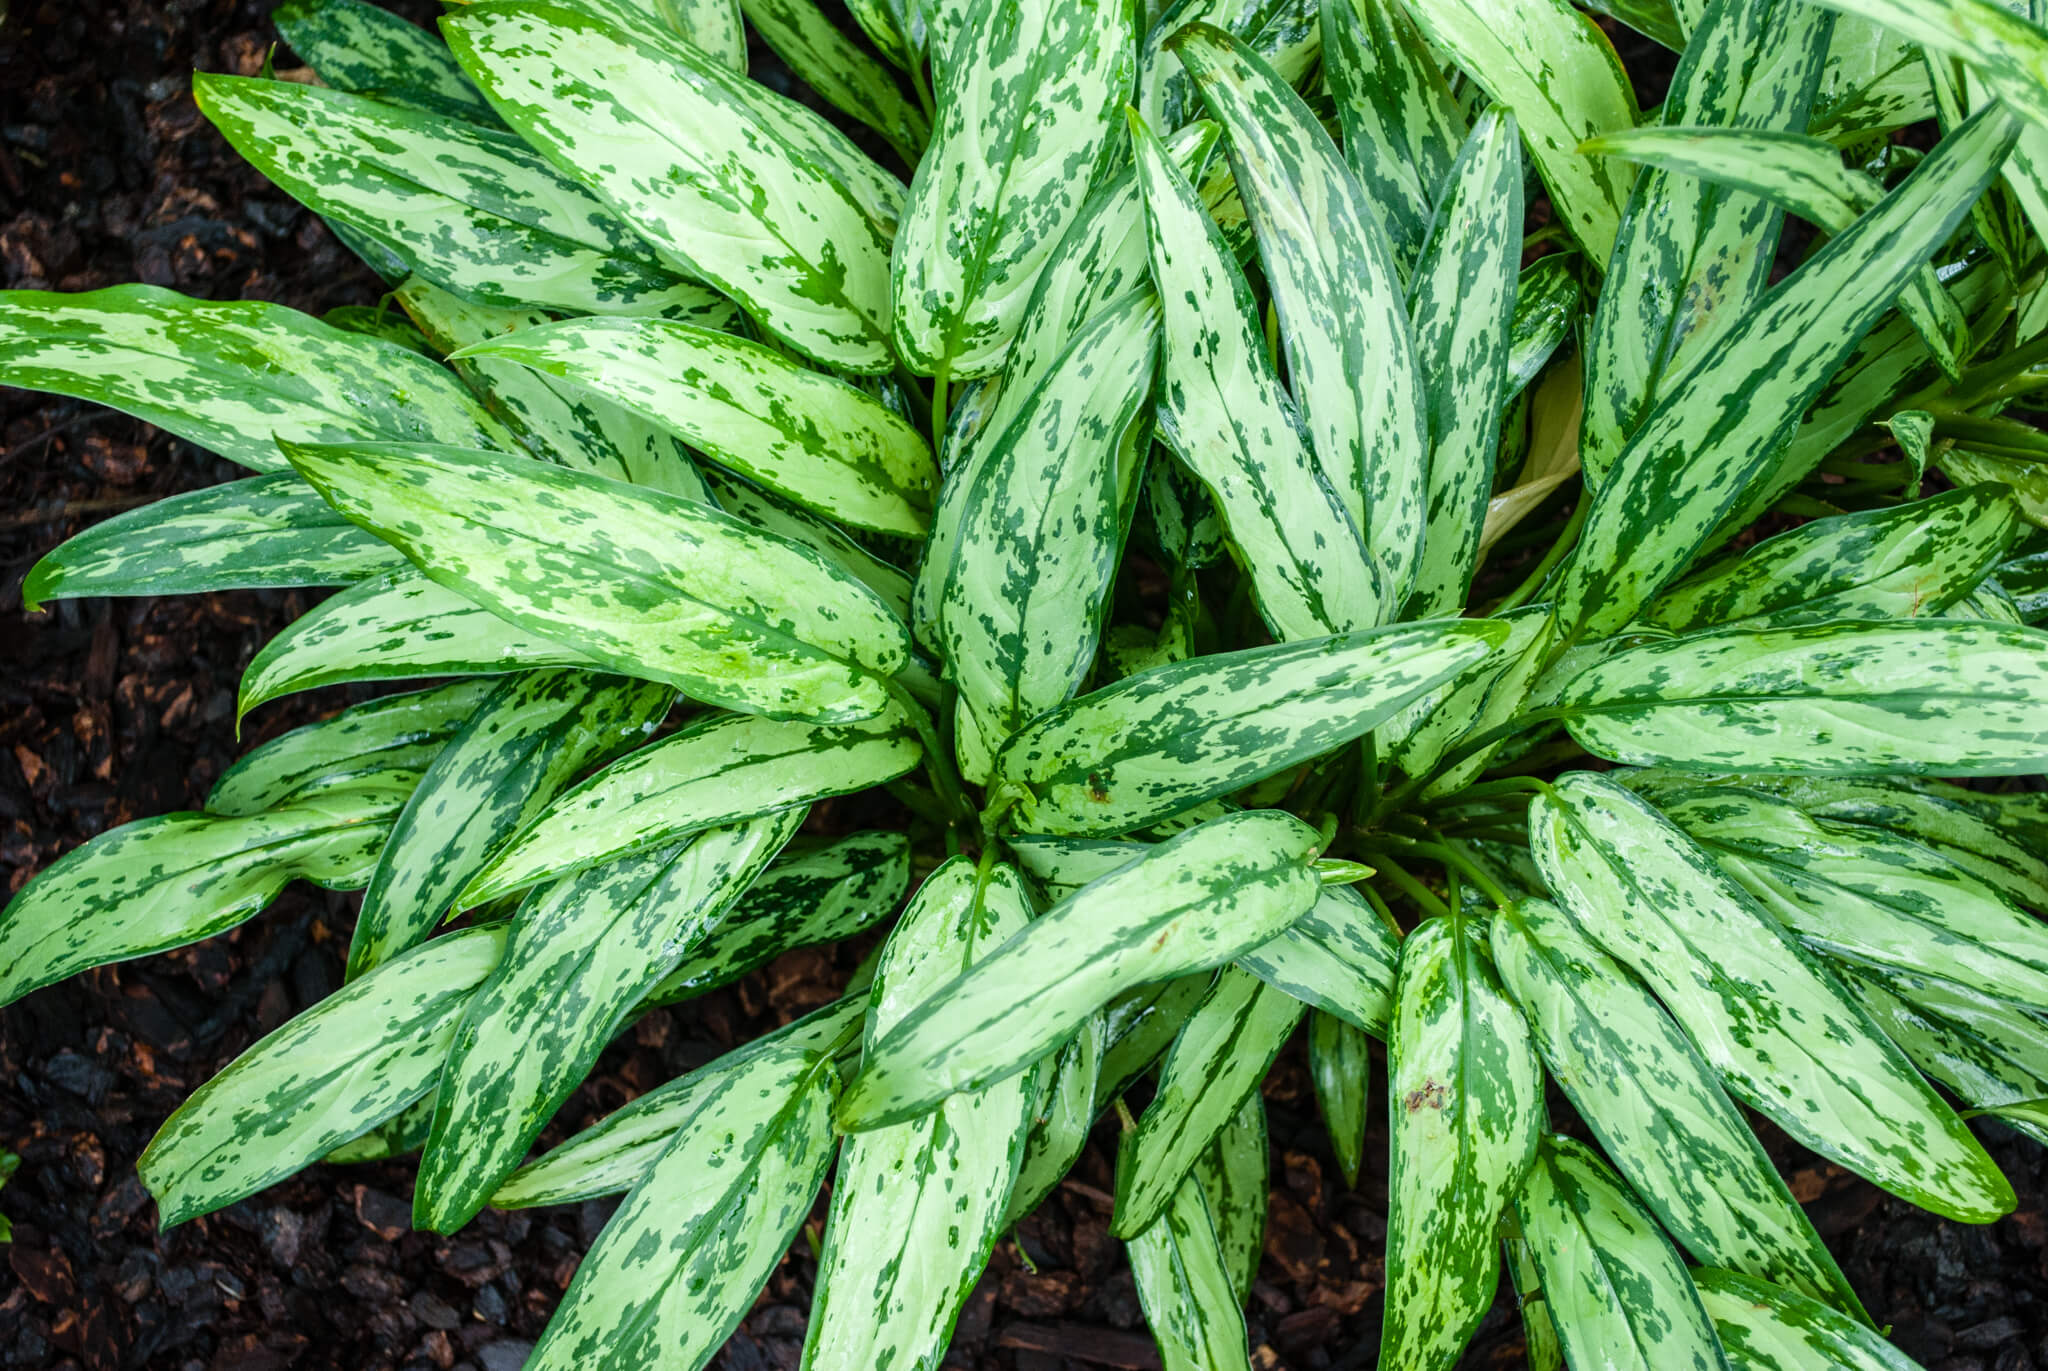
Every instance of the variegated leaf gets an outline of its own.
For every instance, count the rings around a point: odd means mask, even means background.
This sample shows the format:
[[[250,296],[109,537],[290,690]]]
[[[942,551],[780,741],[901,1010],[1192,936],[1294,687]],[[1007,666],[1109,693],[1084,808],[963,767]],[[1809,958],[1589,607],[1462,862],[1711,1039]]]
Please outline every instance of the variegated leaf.
[[[535,456],[575,469],[641,485],[703,503],[711,503],[707,485],[692,453],[669,427],[553,377],[497,357],[483,356],[452,361],[457,373]],[[473,304],[414,276],[392,294],[439,351],[449,354],[502,335],[549,324],[553,316],[535,309],[501,309]],[[729,328],[737,319],[737,310],[722,300],[719,308],[694,317],[707,327]]]
[[[1270,1182],[1266,1112],[1263,1096],[1255,1090],[1206,1154],[1197,1160],[1192,1176],[1202,1185],[1226,1267],[1231,1273],[1240,1304],[1250,1296],[1263,1252]]]
[[[1277,810],[1238,813],[1195,827],[1076,893],[936,992],[876,1041],[840,1108],[841,1125],[856,1131],[884,1126],[921,1113],[946,1095],[1000,1080],[1049,1053],[1113,996],[1137,985],[1219,965],[1283,929],[1313,903],[1318,886],[1309,862],[1321,838],[1298,820]]]
[[[1751,484],[1764,477],[1827,380],[1848,360],[1858,338],[1873,324],[1989,183],[2018,129],[2017,117],[1994,105],[1950,137],[1873,211],[1831,241],[1700,353],[1697,363],[1649,411],[1615,459],[1613,472],[1592,504],[1578,543],[1558,575],[1559,616],[1570,636],[1607,634],[1627,623],[1639,607],[1686,567]]]
[[[1085,325],[998,442],[962,502],[950,569],[938,602],[938,641],[960,695],[961,737],[983,738],[991,749],[1046,711],[1066,701],[1083,682],[1097,654],[1103,619],[1149,435],[1149,414],[1158,332],[1158,306],[1148,292],[1135,292]],[[961,767],[968,780],[986,781],[989,757],[962,747]]]
[[[1858,344],[1821,389],[1783,449],[1738,497],[1706,544],[1717,547],[1741,532],[1798,486],[1832,450],[1861,427],[1895,410],[1902,391],[1932,365],[1922,339],[1901,314],[1884,317]],[[2003,318],[2011,299],[2006,276],[1989,256],[1960,264],[1946,276],[1945,287],[1972,320],[1973,329],[1991,327],[1995,318]]]
[[[1348,1188],[1357,1189],[1365,1145],[1368,1101],[1370,1092],[1370,1060],[1366,1034],[1351,1023],[1318,1009],[1310,1015],[1308,1042],[1310,1068],[1320,1112],[1340,1171]]]
[[[1314,906],[1283,933],[1241,955],[1236,964],[1288,995],[1367,1034],[1384,1038],[1387,1031],[1400,948],[1393,934],[1351,887],[1324,887]]]
[[[1629,648],[1590,667],[1565,687],[1555,705],[1582,746],[1611,760],[1703,771],[1754,770],[1817,774],[1926,773],[1997,775],[2038,772],[2048,754],[2048,632],[2019,626],[1932,619],[1873,623],[1844,622],[1762,631],[1727,629]]]
[[[955,559],[959,523],[967,499],[1018,415],[1041,394],[1054,365],[1066,354],[1083,326],[1109,305],[1150,287],[1144,214],[1135,168],[1127,165],[1106,176],[1084,202],[1056,252],[1042,268],[1001,372],[964,391],[950,414],[944,437],[946,475],[926,541],[916,594],[914,624],[921,640],[934,643],[938,600]],[[1178,164],[1199,175],[1219,132],[1206,122],[1175,135],[1169,146]],[[1133,327],[1144,322],[1141,312],[1125,319]]]
[[[733,100],[782,141],[795,156],[807,160],[848,194],[886,243],[892,237],[907,193],[904,184],[813,108],[759,80],[719,79],[716,71],[711,78],[721,98]],[[566,6],[629,32],[670,60],[693,69],[709,57],[713,67],[744,77],[748,70],[747,41],[739,0],[567,0]]]
[[[1512,113],[1489,111],[1481,115],[1441,187],[1435,216],[1417,262],[1409,298],[1428,426],[1425,528],[1420,559],[1403,617],[1428,618],[1460,611],[1477,565],[1487,503],[1492,494],[1514,328],[1522,207],[1522,177],[1517,126]]]
[[[1232,1125],[1248,1098],[1253,1095],[1304,1012],[1300,1002],[1237,967],[1227,967],[1176,1036],[1162,1066],[1157,1094],[1139,1119],[1137,1128],[1124,1134],[1117,1156],[1115,1206],[1111,1233],[1131,1240],[1158,1219],[1202,1156]]]
[[[363,580],[322,602],[276,636],[251,660],[240,684],[238,718],[283,695],[344,682],[419,679],[451,675],[500,674],[547,666],[593,664],[575,649],[529,634],[407,566]]]
[[[997,758],[992,783],[1013,787],[1020,828],[1086,836],[1123,833],[1171,816],[1321,754],[1372,729],[1410,701],[1485,656],[1505,637],[1506,627],[1489,621],[1438,621],[1196,658],[1151,669],[1091,693],[1044,715],[1007,743]]]
[[[1128,1249],[1140,1303],[1159,1349],[1163,1371],[1251,1371],[1246,1329],[1231,1269],[1200,1181],[1190,1176],[1174,1189],[1170,1202],[1151,1225],[1130,1239]]]
[[[809,1053],[792,1060],[785,1054],[762,1054],[695,1095],[671,1139],[593,1243],[526,1365],[527,1371],[561,1371],[670,1365],[695,1371],[709,1362],[748,1310],[807,1216],[837,1149],[830,1113],[839,1078],[829,1054]]]
[[[738,0],[551,0],[557,7],[584,15],[657,45],[680,38],[727,70],[743,75],[748,71],[747,37]]]
[[[1618,1176],[1588,1146],[1555,1134],[1545,1140],[1514,1202],[1521,1234],[1541,1278],[1546,1307],[1571,1365],[1630,1371],[1730,1371],[1713,1326],[1694,1289],[1682,1259]]]
[[[402,16],[365,0],[287,0],[270,13],[279,35],[317,73],[322,83],[335,89],[373,96],[387,103],[493,127],[499,124],[487,103],[464,76],[442,43]]]
[[[589,659],[641,678],[667,681],[700,700],[777,716],[829,721],[872,716],[889,697],[884,681],[908,662],[908,631],[867,588],[814,552],[685,499],[517,458],[453,449],[293,446],[292,462],[338,510],[396,545],[429,576],[524,629],[571,645]]]
[[[434,1119],[419,1169],[412,1210],[416,1227],[450,1233],[469,1221],[519,1164],[550,1118],[595,1066],[598,1055],[644,995],[685,952],[715,930],[721,917],[795,832],[804,814],[796,809],[700,833],[679,844],[561,880],[524,903],[512,919],[506,955],[465,1008],[440,1076]]]
[[[1502,981],[1524,1011],[1544,1063],[1604,1148],[1669,1232],[1699,1258],[1786,1284],[1862,1316],[1860,1301],[1713,1072],[1656,1000],[1555,905],[1531,899],[1495,917],[1490,942]]]
[[[1729,781],[1794,804],[1815,818],[1873,826],[1895,832],[1929,847],[2001,891],[2011,901],[2048,910],[2048,864],[2035,837],[2008,819],[1997,798],[1945,783],[1903,778],[1811,778],[1735,775]],[[1679,775],[1676,782],[1687,787],[1705,783],[1709,778]]]
[[[390,1160],[416,1153],[424,1143],[432,1119],[434,1096],[430,1091],[389,1119],[366,1130],[321,1157],[320,1163],[341,1165]]]
[[[588,391],[671,431],[712,459],[821,514],[850,525],[914,538],[924,533],[938,475],[925,439],[903,419],[856,387],[793,363],[771,348],[705,328],[662,320],[582,319],[505,334],[455,353],[456,359],[497,358],[520,363]]]
[[[528,672],[491,685],[491,694],[472,711],[426,771],[391,830],[366,889],[349,948],[348,973],[352,979],[425,938],[491,854],[585,768],[644,742],[671,706],[674,693],[656,684],[574,670]]]
[[[688,953],[648,996],[649,1004],[675,1003],[726,985],[791,949],[847,939],[895,912],[909,884],[911,863],[908,839],[903,834],[874,832],[852,835],[828,846],[791,857],[770,870],[730,911],[714,934]]]
[[[1659,799],[1659,807],[1761,905],[1809,946],[1835,960],[1922,973],[1957,981],[2025,1006],[2048,1004],[2048,926],[2007,902],[1998,892],[1928,847],[1881,830],[1811,818],[1793,806],[1747,790],[1720,787]]]
[[[1436,1371],[1453,1366],[1494,1297],[1498,1279],[1497,1221],[1519,1188],[1535,1152],[1542,1123],[1541,1069],[1522,1017],[1460,915],[1428,920],[1404,940],[1394,1015],[1388,1041],[1390,1141],[1386,1308],[1380,1347],[1380,1365]]]
[[[714,285],[775,336],[822,362],[857,373],[888,370],[888,246],[880,230],[845,185],[819,163],[761,106],[770,96],[689,44],[630,34],[588,17],[531,0],[466,7],[442,22],[455,55],[511,127],[564,174],[584,184],[680,270]]]
[[[365,882],[409,787],[336,792],[245,818],[175,812],[133,822],[101,834],[44,869],[0,909],[0,1005],[93,966],[183,946],[239,924],[261,911],[295,877],[332,889],[353,889]],[[329,1141],[330,1147],[354,1133],[343,1133]]]
[[[900,707],[892,702],[878,718],[842,727],[715,713],[609,766],[552,802],[491,858],[456,898],[458,907],[475,907],[530,885],[647,850],[703,828],[734,823],[880,784],[915,766],[921,748]]]
[[[1577,259],[1574,253],[1551,253],[1523,268],[1518,277],[1511,320],[1507,373],[1503,406],[1524,390],[1544,368],[1579,320],[1580,286],[1571,269]]]
[[[1158,426],[1161,439],[1200,479],[1214,499],[1251,585],[1252,598],[1278,638],[1301,638],[1372,626],[1388,608],[1391,594],[1365,544],[1352,508],[1363,509],[1364,489],[1336,490],[1317,464],[1305,431],[1277,378],[1248,286],[1199,198],[1154,137],[1133,119],[1131,133],[1145,205],[1153,276],[1164,310]],[[1348,450],[1331,465],[1351,460]]]
[[[1583,929],[1651,986],[1737,1096],[1804,1143],[1918,1204],[1962,1221],[1985,1222],[2011,1209],[2012,1189],[1969,1131],[1868,1019],[1820,962],[1714,866],[1712,859],[1640,799],[1594,773],[1576,772],[1531,804],[1531,843],[1544,877]]]
[[[1636,178],[1587,335],[1585,350],[1585,410],[1579,454],[1591,488],[1601,487],[1622,448],[1658,399],[1669,393],[1716,339],[1748,313],[1766,290],[1782,218],[1771,202],[1710,182],[1657,167]],[[1797,0],[1723,0],[1711,5],[1679,65],[1660,123],[1803,133],[1834,24],[1827,12]],[[1635,132],[1623,124],[1601,132],[1609,139]],[[1626,169],[1611,169],[1626,184]]]
[[[703,286],[687,284],[603,205],[511,135],[341,92],[288,82],[203,74],[194,77],[193,98],[217,129],[272,182],[314,211],[377,246],[406,269],[477,303],[502,307],[543,307],[574,313],[694,313],[714,306],[718,298]]]
[[[1834,968],[1865,1011],[1920,1070],[1972,1107],[1993,1107],[2048,1095],[2048,1022],[2041,1015],[1955,982],[1907,970],[1838,964]],[[2017,1119],[2014,1126],[2048,1144],[2048,1129]]]
[[[838,1056],[856,1047],[867,1002],[864,993],[837,1000],[640,1096],[516,1171],[491,1195],[491,1205],[503,1209],[574,1203],[632,1189],[662,1155],[680,1128],[711,1097],[729,1088],[735,1080],[776,1078],[819,1056]]]
[[[1846,141],[1860,134],[1885,132],[1935,116],[1934,99],[1922,49],[1858,13],[1838,13],[1808,131],[1834,141]]]
[[[1802,1371],[1822,1365],[1842,1371],[1921,1371],[1919,1365],[1899,1352],[1871,1329],[1805,1296],[1758,1279],[1728,1271],[1697,1268],[1691,1273],[1702,1305],[1712,1320],[1730,1366],[1743,1371]]]
[[[1215,974],[1204,972],[1146,985],[1116,997],[1102,1011],[1105,1039],[1095,1097],[1099,1102],[1113,1100],[1159,1062],[1186,1021],[1214,984]]]
[[[896,565],[886,562],[831,523],[730,475],[713,470],[706,476],[719,508],[766,532],[809,547],[850,574],[880,597],[899,619],[909,622],[912,585],[910,577]]]
[[[1525,1341],[1525,1355],[1530,1371],[1564,1371],[1562,1348],[1551,1312],[1526,1241],[1518,1237],[1510,1237],[1503,1240],[1504,1260],[1513,1285]]]
[[[502,927],[482,927],[458,932],[419,947],[341,989],[260,1040],[188,1098],[164,1124],[136,1164],[138,1173],[159,1204],[159,1222],[168,1227],[247,1197],[302,1168],[399,1111],[431,1089],[465,1004],[499,959],[506,938]]]
[[[1184,29],[1196,23],[1226,32],[1273,70],[1289,87],[1301,88],[1315,72],[1322,45],[1317,0],[1171,0],[1145,30],[1140,53],[1136,107],[1148,124],[1164,133],[1178,130],[1201,111],[1192,80],[1172,55],[1172,39]]]
[[[1205,104],[1225,130],[1224,146],[1255,232],[1286,350],[1291,387],[1325,479],[1359,529],[1389,595],[1383,618],[1416,582],[1426,514],[1432,397],[1427,395],[1405,298],[1384,230],[1359,184],[1313,113],[1269,67],[1229,35],[1204,24],[1177,32],[1168,46],[1186,65]],[[1467,304],[1483,316],[1483,298]]]
[[[1081,1155],[1101,1104],[1096,1085],[1106,1044],[1106,1014],[1091,1015],[1048,1061],[1002,1224],[1006,1229],[1035,1210],[1058,1186]]]
[[[1838,619],[1904,619],[1938,614],[1970,592],[1998,564],[2019,528],[2018,510],[2005,487],[1988,483],[1890,507],[1819,519],[1763,541],[1743,554],[1686,580],[1651,603],[1641,618],[1647,625],[1684,633],[1715,625],[1773,628]]]
[[[493,682],[471,678],[433,689],[379,698],[344,710],[331,718],[294,729],[258,747],[229,767],[213,785],[204,806],[209,813],[248,818],[268,809],[350,790],[410,791],[453,735],[460,730],[492,691]]]
[[[1884,185],[1866,173],[1843,167],[1837,148],[1794,131],[1672,126],[1620,132],[1591,140],[1583,146],[1589,154],[1619,156],[1650,164],[1661,171],[1715,183],[1773,203],[1829,233],[1841,233],[1885,195]],[[1961,355],[1971,347],[1970,325],[1942,288],[1934,266],[1922,264],[1899,297],[1898,305],[1944,371],[1953,377],[1959,374]]]
[[[1597,266],[1606,266],[1629,187],[1627,174],[1577,154],[1583,139],[1615,129],[1633,127],[1639,117],[1631,86],[1603,31],[1562,0],[1509,3],[1504,0],[1420,0],[1410,8],[1423,32],[1499,104],[1512,109],[1534,162],[1558,207],[1558,215]]]
[[[442,368],[406,348],[335,328],[282,306],[255,301],[199,301],[151,286],[133,285],[72,294],[20,291],[0,293],[0,384],[74,397],[121,410],[256,471],[280,471],[285,465],[274,438],[319,442],[394,441],[513,448],[513,438]]]
[[[120,514],[70,538],[35,564],[21,586],[23,607],[32,612],[51,600],[93,596],[153,596],[244,589],[344,585],[404,564],[396,550],[343,519],[293,472],[243,479],[175,496]]]
[[[1125,0],[961,0],[961,30],[935,65],[938,124],[919,168],[892,253],[895,344],[913,370],[942,378],[983,376],[999,370],[1040,271],[1075,217],[1110,144],[1116,110],[1128,99],[1135,65],[1131,7]]]
[[[924,22],[920,0],[850,0],[846,7],[860,29],[889,62],[907,71],[923,61]],[[917,35],[916,43],[909,36],[913,30]]]
[[[834,107],[878,132],[909,166],[915,166],[932,134],[930,124],[924,113],[880,62],[839,30],[813,0],[740,0],[740,7],[767,45],[791,70]]]
[[[2035,20],[1990,0],[1936,0],[1932,3],[1913,3],[1907,0],[1822,0],[1822,4],[1887,29],[1899,37],[1961,58],[1979,72],[1997,96],[2038,125],[2048,125],[2048,32]]]
[[[1439,767],[1458,745],[1507,723],[1521,708],[1556,643],[1555,623],[1548,606],[1535,604],[1508,611],[1497,620],[1509,629],[1501,649],[1407,707],[1383,732],[1386,755],[1410,775],[1431,777],[1422,794],[1431,799],[1450,796],[1472,783],[1492,760],[1498,748],[1483,749],[1440,771]]]
[[[816,1368],[883,1366],[932,1371],[945,1354],[952,1327],[1000,1234],[1042,1082],[1027,1071],[975,1092],[952,1095],[928,1113],[848,1139],[835,1186],[805,1344],[805,1366]],[[909,1010],[1025,926],[1032,911],[1014,870],[998,862],[980,876],[972,860],[955,856],[928,878],[888,940],[876,973],[865,1036],[872,1044]]]
[[[1385,227],[1394,259],[1404,277],[1414,271],[1435,214],[1438,192],[1467,133],[1466,122],[1445,79],[1439,61],[1416,27],[1405,5],[1392,0],[1326,0],[1319,6],[1324,75],[1342,128],[1346,160]]]

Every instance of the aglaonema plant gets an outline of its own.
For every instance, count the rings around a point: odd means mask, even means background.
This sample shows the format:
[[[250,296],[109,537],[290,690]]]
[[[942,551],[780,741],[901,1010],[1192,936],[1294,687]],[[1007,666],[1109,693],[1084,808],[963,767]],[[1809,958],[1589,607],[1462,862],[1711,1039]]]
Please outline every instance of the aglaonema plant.
[[[335,587],[249,664],[240,709],[334,682],[426,680],[255,748],[194,812],[128,824],[56,862],[0,913],[0,999],[236,926],[295,878],[363,893],[343,988],[257,1043],[177,1110],[139,1162],[167,1225],[231,1204],[312,1163],[418,1154],[415,1223],[451,1232],[480,1211],[625,1194],[531,1357],[533,1368],[704,1366],[823,1202],[807,1367],[934,1367],[995,1244],[1057,1186],[1100,1118],[1122,1117],[1112,1220],[1167,1368],[1241,1368],[1268,1183],[1261,1079],[1299,1028],[1338,1164],[1357,1181],[1375,1089],[1390,1119],[1383,1367],[1452,1366],[1508,1273],[1536,1368],[1900,1367],[1740,1108],[1937,1215],[1989,1223],[2015,1203],[1967,1116],[2048,1138],[2048,642],[2048,447],[2027,406],[2048,383],[2048,30],[1985,0],[1640,0],[1599,7],[1680,54],[1668,98],[1644,113],[1600,28],[1558,0],[855,0],[858,37],[799,0],[481,0],[451,8],[437,40],[355,0],[293,0],[277,21],[318,81],[199,76],[195,97],[230,142],[391,279],[387,307],[311,316],[136,287],[0,304],[0,381],[115,405],[256,472],[101,524],[48,554],[23,598]],[[537,1157],[538,1135],[623,1028],[801,947],[887,931],[839,1000],[654,1091]],[[747,24],[864,139],[745,75]],[[815,802],[874,791],[903,824],[833,836],[804,830]],[[1584,1125],[1552,1128],[1546,1082]]]

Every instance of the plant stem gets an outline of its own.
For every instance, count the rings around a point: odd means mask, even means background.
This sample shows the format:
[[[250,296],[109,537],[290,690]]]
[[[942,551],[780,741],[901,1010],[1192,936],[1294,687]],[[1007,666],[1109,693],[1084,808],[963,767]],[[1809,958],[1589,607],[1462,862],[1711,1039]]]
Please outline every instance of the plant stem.
[[[931,437],[932,451],[936,460],[943,450],[949,407],[950,360],[938,368],[933,380],[931,396]]]
[[[1363,895],[1383,923],[1392,933],[1397,941],[1405,937],[1405,932],[1385,901],[1369,884],[1356,887]]]
[[[1450,913],[1449,907],[1418,880],[1403,868],[1393,856],[1384,852],[1373,852],[1372,862],[1380,872],[1386,876],[1428,914],[1440,916]]]
[[[1504,908],[1512,905],[1513,899],[1471,856],[1456,840],[1424,841],[1403,838],[1390,834],[1378,835],[1381,841],[1393,844],[1402,850],[1433,858],[1446,868],[1447,873],[1460,873],[1467,878],[1498,906]]]
[[[1489,618],[1518,607],[1534,596],[1545,580],[1575,544],[1587,516],[1591,501],[1590,492],[1582,485],[1580,498],[1566,524],[1543,557],[1518,586],[1488,611]]]
[[[944,745],[928,713],[894,678],[883,678],[887,687],[910,718],[919,735],[924,754],[925,769],[941,802],[952,816],[952,824],[980,842],[982,837],[976,809],[966,797],[963,784],[953,764],[950,752]]]
[[[924,63],[914,57],[910,65],[910,74],[914,90],[921,109],[928,122],[936,122],[936,106],[930,82],[925,73]]]

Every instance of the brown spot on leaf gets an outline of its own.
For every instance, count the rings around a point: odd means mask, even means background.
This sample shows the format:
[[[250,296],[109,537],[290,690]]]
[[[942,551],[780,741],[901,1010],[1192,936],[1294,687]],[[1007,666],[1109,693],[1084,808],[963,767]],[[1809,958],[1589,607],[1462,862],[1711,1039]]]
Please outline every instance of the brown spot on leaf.
[[[1410,1092],[1404,1099],[1404,1105],[1408,1113],[1413,1114],[1426,1107],[1442,1111],[1448,1100],[1448,1088],[1432,1079],[1427,1081],[1419,1088]]]

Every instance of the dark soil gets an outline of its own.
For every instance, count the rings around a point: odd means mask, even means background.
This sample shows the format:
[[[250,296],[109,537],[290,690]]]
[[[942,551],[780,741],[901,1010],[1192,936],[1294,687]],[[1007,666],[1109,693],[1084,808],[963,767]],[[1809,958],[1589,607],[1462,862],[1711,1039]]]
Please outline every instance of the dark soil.
[[[293,886],[264,917],[186,951],[98,971],[36,994],[0,1014],[0,1141],[25,1159],[0,1201],[15,1226],[0,1284],[0,1365],[12,1368],[516,1368],[608,1213],[607,1204],[483,1216],[454,1238],[408,1232],[409,1164],[319,1169],[167,1234],[133,1171],[138,1152],[175,1104],[258,1036],[338,987],[353,901]],[[351,702],[346,690],[302,696],[264,708],[235,742],[233,686],[257,647],[311,603],[303,594],[244,593],[192,599],[62,602],[43,615],[21,614],[18,585],[36,556],[108,513],[238,475],[237,469],[147,426],[87,405],[0,389],[0,868],[9,892],[64,851],[117,823],[196,804],[239,750]],[[314,310],[375,300],[378,284],[311,216],[268,187],[211,132],[186,93],[192,68],[255,72],[272,37],[263,0],[19,0],[0,28],[0,269],[7,287],[76,290],[142,279],[211,298],[263,298]],[[1780,1161],[1873,1311],[1930,1371],[2020,1371],[2048,1364],[2048,1165],[2040,1149],[1991,1124],[1983,1130],[2020,1193],[2019,1214],[1987,1229],[1942,1223],[1775,1139]],[[1375,1362],[1385,1215],[1384,1130],[1377,1122],[1362,1190],[1344,1188],[1321,1132],[1298,1045],[1269,1080],[1274,1186],[1265,1262],[1248,1314],[1260,1368],[1367,1368]],[[1019,1369],[1156,1366],[1127,1269],[1106,1229],[1115,1137],[1105,1129],[1067,1186],[999,1252],[959,1325],[954,1365]],[[793,954],[730,990],[647,1020],[612,1050],[551,1131],[548,1142],[733,1045],[830,999],[852,967],[845,952]],[[722,1358],[729,1371],[796,1366],[814,1263],[800,1242]],[[1521,1331],[1506,1299],[1481,1327],[1468,1366],[1518,1365]]]

